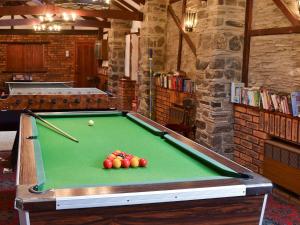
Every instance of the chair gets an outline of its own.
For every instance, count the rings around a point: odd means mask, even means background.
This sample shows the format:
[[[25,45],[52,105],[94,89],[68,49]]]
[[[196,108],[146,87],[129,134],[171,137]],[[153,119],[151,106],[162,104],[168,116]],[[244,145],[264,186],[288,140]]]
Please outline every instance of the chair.
[[[194,116],[194,109],[195,107],[193,99],[188,98],[183,100],[183,106],[175,104],[169,108],[169,119],[167,125],[166,123],[166,127],[183,135],[190,138],[195,138],[196,127],[194,123],[193,114]],[[191,133],[193,136],[191,137]]]

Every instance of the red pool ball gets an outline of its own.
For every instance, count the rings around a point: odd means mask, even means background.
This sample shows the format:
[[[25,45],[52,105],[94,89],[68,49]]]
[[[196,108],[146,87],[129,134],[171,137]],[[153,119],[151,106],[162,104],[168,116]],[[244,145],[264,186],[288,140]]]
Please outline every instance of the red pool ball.
[[[105,160],[104,160],[103,164],[104,168],[108,169],[112,168],[113,164],[111,160],[107,159]]]
[[[130,161],[127,159],[123,159],[122,162],[122,167],[125,168],[129,168],[130,166]]]
[[[139,166],[142,167],[146,167],[147,163],[148,163],[146,159],[141,158],[139,161]]]
[[[128,156],[127,154],[125,158],[129,160],[130,161],[133,157],[133,155],[128,154]]]
[[[112,154],[114,154],[115,156],[119,156],[117,155],[121,153],[121,151],[119,150],[114,151]]]
[[[113,161],[114,159],[114,157],[110,156],[109,157],[108,155],[107,160]]]

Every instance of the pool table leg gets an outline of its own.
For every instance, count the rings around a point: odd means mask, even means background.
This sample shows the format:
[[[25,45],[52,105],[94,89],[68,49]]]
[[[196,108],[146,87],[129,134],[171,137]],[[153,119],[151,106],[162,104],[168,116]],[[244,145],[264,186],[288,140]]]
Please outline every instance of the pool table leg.
[[[30,225],[30,221],[29,212],[27,211],[18,210],[19,218],[19,224],[22,225]]]
[[[263,203],[261,213],[259,224],[260,225],[262,225],[264,217],[266,205],[267,204],[268,194],[265,194]]]

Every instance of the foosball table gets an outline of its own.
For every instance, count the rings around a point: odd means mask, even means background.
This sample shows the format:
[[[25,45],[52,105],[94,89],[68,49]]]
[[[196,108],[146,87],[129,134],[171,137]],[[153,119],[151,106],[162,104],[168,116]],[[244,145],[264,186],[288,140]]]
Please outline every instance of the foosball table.
[[[22,110],[26,108],[43,111],[48,110],[66,110],[101,109],[116,108],[117,104],[116,98],[111,97],[106,93],[96,88],[74,88],[70,86],[70,82],[7,82],[9,94],[6,98],[0,100],[0,110]]]

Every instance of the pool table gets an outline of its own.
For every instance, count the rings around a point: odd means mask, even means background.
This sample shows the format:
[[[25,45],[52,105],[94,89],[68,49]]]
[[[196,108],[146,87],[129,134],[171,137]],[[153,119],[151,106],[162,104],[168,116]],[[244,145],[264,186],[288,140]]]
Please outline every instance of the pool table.
[[[38,113],[42,118],[60,128],[78,139],[78,143],[74,142],[51,129],[40,121],[26,114],[22,114],[20,124],[20,134],[19,153],[17,171],[17,191],[15,207],[18,211],[21,225],[68,224],[181,224],[261,224],[268,194],[273,189],[270,181],[231,161],[201,145],[194,142],[137,113],[113,111],[91,111],[89,112],[72,112]],[[104,169],[102,163],[109,154],[118,149],[145,158],[149,161],[147,167],[111,169]],[[94,121],[94,126],[88,126],[89,119]]]

